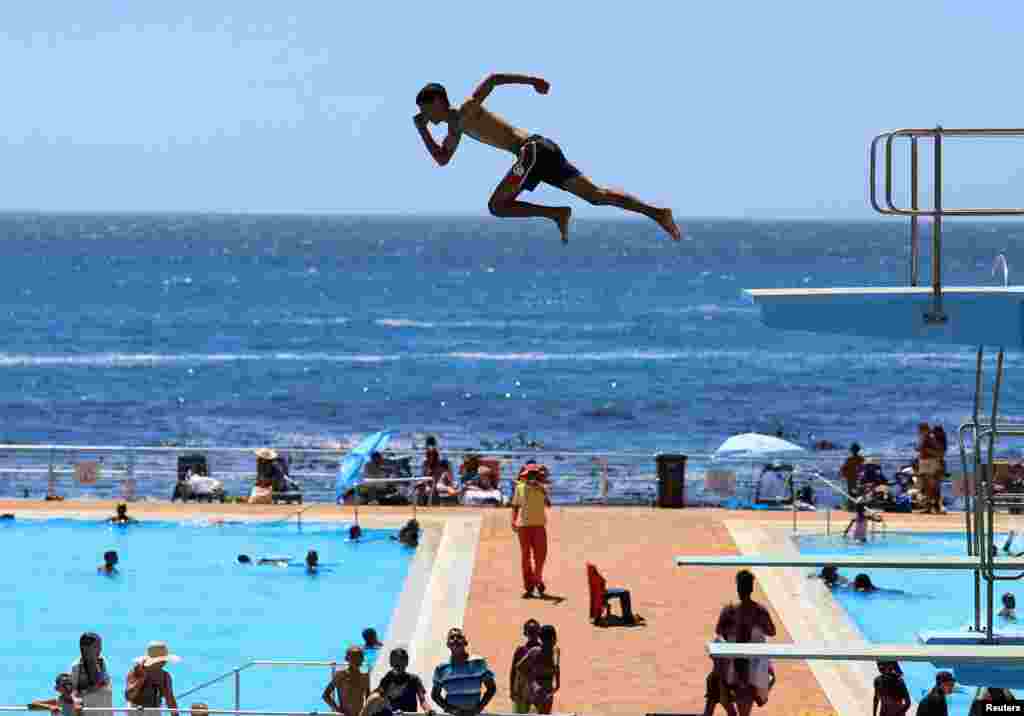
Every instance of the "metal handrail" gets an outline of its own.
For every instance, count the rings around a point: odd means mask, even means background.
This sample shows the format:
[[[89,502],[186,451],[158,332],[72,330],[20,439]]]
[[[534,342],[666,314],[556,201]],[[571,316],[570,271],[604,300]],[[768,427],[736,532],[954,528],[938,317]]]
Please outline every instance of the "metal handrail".
[[[944,208],[940,201],[933,209],[905,208],[895,206],[892,197],[893,192],[892,149],[894,140],[900,136],[914,140],[918,138],[931,138],[937,142],[936,160],[934,169],[936,182],[935,191],[941,192],[942,167],[941,152],[941,137],[1024,137],[1024,128],[947,128],[939,127],[924,129],[898,129],[881,133],[872,139],[869,161],[870,181],[870,200],[873,208],[880,214],[910,216],[1001,216],[1024,215],[1024,208]],[[886,144],[885,191],[887,207],[880,206],[877,199],[877,146],[884,139]],[[912,183],[916,181],[916,152],[912,157]]]
[[[971,128],[949,129],[938,126],[933,129],[898,129],[882,133],[874,137],[870,145],[869,170],[869,194],[870,202],[875,211],[884,215],[911,216],[910,286],[918,286],[919,253],[918,218],[922,216],[932,216],[932,286],[933,290],[932,309],[922,316],[927,324],[943,324],[948,319],[942,308],[941,258],[942,242],[942,218],[946,216],[962,216],[987,217],[1024,215],[1024,208],[945,208],[942,199],[943,166],[942,161],[942,137],[1024,137],[1024,129],[1010,128]],[[899,137],[909,138],[911,143],[911,208],[896,207],[893,197],[893,143]],[[933,209],[921,209],[918,205],[918,138],[931,138],[933,142]],[[881,140],[885,140],[885,207],[879,205],[877,193],[877,150]]]
[[[179,694],[179,698],[183,698],[221,682],[232,676],[235,680],[235,708],[240,710],[241,684],[240,673],[252,667],[263,666],[275,666],[330,667],[332,676],[333,677],[340,662],[333,661],[293,660],[251,660],[243,664],[197,686],[191,688]]]

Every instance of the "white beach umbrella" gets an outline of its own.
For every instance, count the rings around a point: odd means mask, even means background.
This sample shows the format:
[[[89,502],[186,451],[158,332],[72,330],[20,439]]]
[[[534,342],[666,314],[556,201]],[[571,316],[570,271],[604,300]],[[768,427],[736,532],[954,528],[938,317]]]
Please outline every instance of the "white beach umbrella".
[[[714,459],[725,459],[751,461],[751,468],[752,480],[757,483],[753,499],[756,503],[757,496],[760,492],[760,478],[756,477],[754,462],[771,458],[793,457],[806,453],[804,448],[777,437],[755,433],[745,433],[730,437],[714,453]]]
[[[729,437],[713,454],[717,458],[753,460],[768,458],[794,456],[806,453],[805,449],[791,442],[772,436],[754,433],[745,433]]]

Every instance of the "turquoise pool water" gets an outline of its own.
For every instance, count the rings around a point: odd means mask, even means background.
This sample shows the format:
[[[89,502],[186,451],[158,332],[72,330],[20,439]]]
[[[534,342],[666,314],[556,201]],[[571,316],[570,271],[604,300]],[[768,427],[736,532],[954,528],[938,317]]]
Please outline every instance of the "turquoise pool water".
[[[123,704],[124,678],[134,658],[143,654],[149,640],[164,640],[184,661],[169,668],[177,694],[253,659],[306,660],[343,660],[347,645],[361,642],[362,629],[372,625],[384,639],[414,551],[391,540],[392,531],[365,530],[359,544],[348,541],[348,523],[225,524],[150,522],[120,528],[81,520],[19,520],[0,522],[5,557],[0,579],[0,623],[13,638],[0,639],[0,680],[4,703],[21,703],[50,696],[55,674],[67,670],[78,654],[78,640],[83,631],[99,632],[113,681],[114,705]],[[329,668],[254,668],[242,673],[241,707],[299,711],[326,708],[319,697],[329,678]],[[317,576],[307,576],[303,567],[244,566],[237,563],[237,555],[290,557],[300,566],[308,550],[317,549],[324,570]],[[202,700],[213,706],[233,708],[233,678],[181,701],[181,706]],[[103,552],[112,548],[120,554],[120,574],[112,578],[97,575]]]
[[[863,570],[882,591],[866,594],[838,588],[832,593],[870,642],[918,644],[917,633],[923,630],[957,630],[974,621],[973,573],[930,570],[904,570],[877,569]],[[838,537],[800,537],[798,547],[803,554],[838,553],[885,555],[966,555],[965,537],[960,533],[889,533],[888,536],[863,546],[854,546]],[[929,664],[904,662],[901,666],[912,697],[916,702],[934,686],[934,675],[939,671]],[[967,716],[976,688],[959,685],[950,700],[950,716]],[[996,586],[996,600],[1004,591],[1020,591],[1020,582]],[[852,579],[856,573],[841,569],[840,574]],[[1006,535],[997,535],[997,544],[1001,544]],[[1006,622],[997,617],[997,627]]]

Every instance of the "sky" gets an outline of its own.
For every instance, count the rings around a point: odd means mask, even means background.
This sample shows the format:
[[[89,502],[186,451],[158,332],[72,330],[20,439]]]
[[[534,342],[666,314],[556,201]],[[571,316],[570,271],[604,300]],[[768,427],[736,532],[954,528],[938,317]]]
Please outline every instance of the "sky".
[[[526,130],[550,136],[591,180],[674,208],[678,216],[867,218],[867,153],[873,135],[896,127],[1024,126],[1019,53],[1024,6],[1010,3],[870,2],[717,2],[543,3],[526,0],[507,6],[462,2],[295,3],[244,1],[149,3],[97,2],[14,3],[4,7],[0,61],[5,71],[0,137],[0,210],[81,211],[434,213],[485,214],[487,199],[515,158],[465,138],[449,166],[436,167],[413,128],[414,95],[425,82],[441,81],[458,102],[492,71],[536,75],[552,84],[548,96],[523,86],[500,86],[487,101],[488,107]],[[946,142],[945,204],[1015,206],[1024,186],[1024,140]],[[590,206],[544,187],[531,200],[571,204],[587,216],[615,218],[615,208]]]

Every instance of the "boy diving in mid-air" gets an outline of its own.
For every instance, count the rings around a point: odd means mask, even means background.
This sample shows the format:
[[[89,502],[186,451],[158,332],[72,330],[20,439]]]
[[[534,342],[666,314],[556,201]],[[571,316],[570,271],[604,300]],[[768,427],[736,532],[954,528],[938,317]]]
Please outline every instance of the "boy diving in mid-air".
[[[520,201],[516,199],[523,190],[531,191],[543,182],[569,192],[594,205],[609,205],[645,215],[657,222],[676,241],[682,237],[669,208],[657,208],[623,192],[597,186],[568,161],[556,143],[540,135],[529,133],[512,125],[482,105],[496,86],[511,84],[530,84],[540,94],[548,94],[551,85],[541,78],[509,74],[493,74],[485,79],[459,108],[452,108],[445,89],[441,84],[428,84],[417,94],[416,101],[420,111],[414,118],[414,122],[430,154],[440,166],[445,166],[452,158],[464,133],[480,142],[511,152],[517,157],[517,162],[494,191],[488,204],[491,214],[501,217],[543,217],[553,220],[559,228],[563,242],[567,241],[571,211],[570,207],[550,207]],[[427,128],[428,123],[448,125],[448,133],[441,145],[437,144]]]

